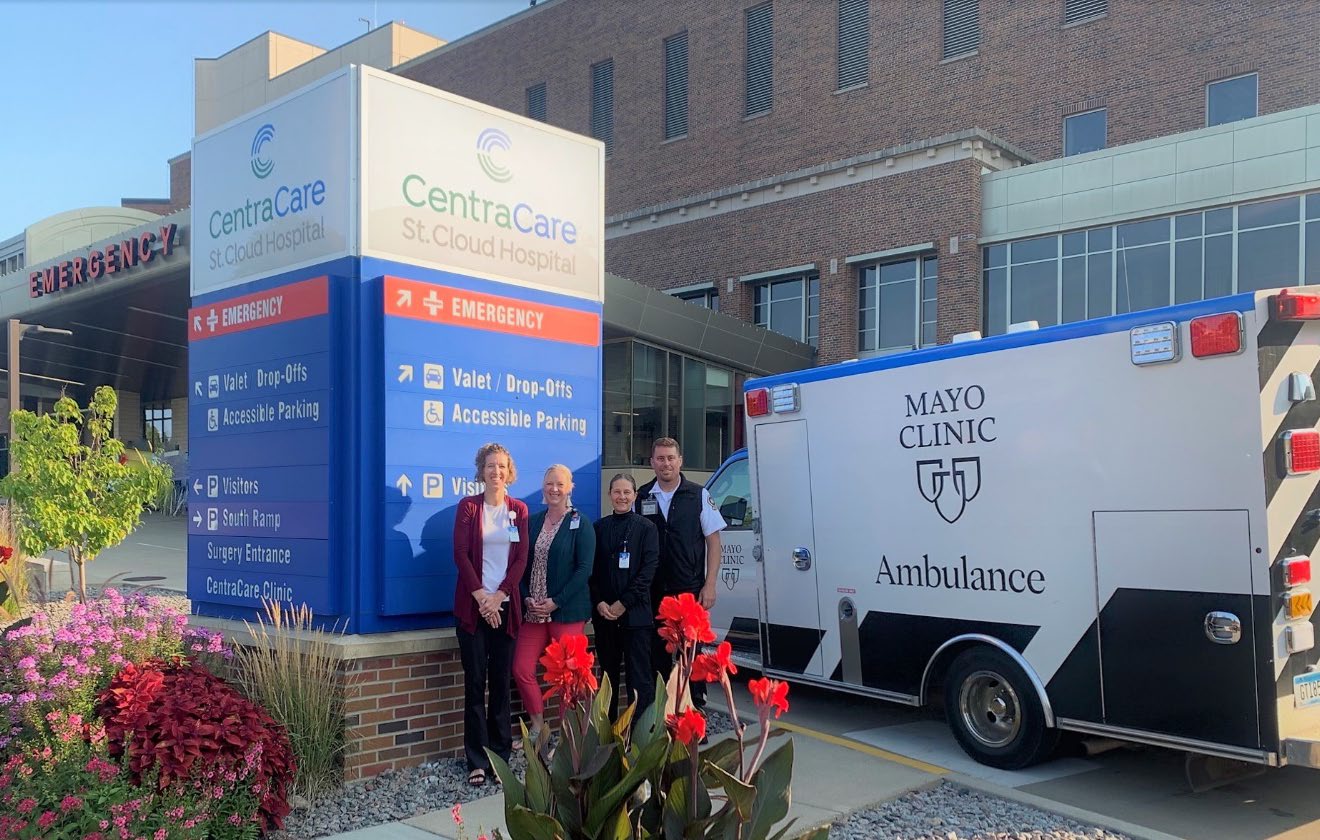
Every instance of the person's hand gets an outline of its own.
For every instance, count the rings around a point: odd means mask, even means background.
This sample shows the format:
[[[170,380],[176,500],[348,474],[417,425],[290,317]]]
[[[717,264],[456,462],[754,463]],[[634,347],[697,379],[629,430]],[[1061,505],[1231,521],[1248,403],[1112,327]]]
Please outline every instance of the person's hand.
[[[625,614],[626,608],[619,600],[610,605],[609,608],[610,616],[613,620],[617,620]]]
[[[482,616],[492,628],[499,628],[502,622],[502,619],[499,608],[482,612]]]
[[[547,598],[541,600],[538,605],[538,609],[543,615],[548,616],[557,608],[557,605],[552,598],[547,597]]]
[[[612,607],[605,602],[601,601],[596,606],[598,614],[602,617],[608,620],[613,620],[616,618],[612,613]]]
[[[699,597],[700,605],[707,610],[713,609],[717,600],[716,593],[716,589],[714,583],[708,583],[701,589]]]

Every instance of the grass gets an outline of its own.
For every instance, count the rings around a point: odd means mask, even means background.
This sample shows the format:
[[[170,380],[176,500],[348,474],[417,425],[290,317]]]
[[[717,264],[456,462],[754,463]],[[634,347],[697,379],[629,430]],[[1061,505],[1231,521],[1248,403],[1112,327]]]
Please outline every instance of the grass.
[[[265,600],[266,617],[247,625],[251,638],[235,648],[234,664],[237,678],[250,698],[264,706],[273,718],[285,726],[298,762],[295,790],[309,800],[324,791],[339,787],[342,781],[342,762],[345,746],[344,693],[339,679],[340,659],[335,640],[342,633],[337,626],[328,632],[315,627],[312,610],[305,604],[298,608]]]

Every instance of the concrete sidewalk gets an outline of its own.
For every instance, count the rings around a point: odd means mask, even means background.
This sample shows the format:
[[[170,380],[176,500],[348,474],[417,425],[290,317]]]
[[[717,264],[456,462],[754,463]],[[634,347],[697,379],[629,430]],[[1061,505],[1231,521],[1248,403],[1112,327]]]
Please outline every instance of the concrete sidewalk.
[[[910,791],[934,783],[940,777],[940,769],[898,757],[884,758],[882,751],[860,745],[846,746],[830,737],[800,732],[789,733],[794,745],[793,788],[789,819],[796,819],[795,829],[802,831],[834,821],[856,810],[898,797]],[[458,832],[448,809],[405,820],[332,836],[331,840],[434,840],[438,837],[456,840]],[[511,840],[504,825],[502,795],[498,794],[464,804],[462,809],[467,839],[499,827],[507,840]]]

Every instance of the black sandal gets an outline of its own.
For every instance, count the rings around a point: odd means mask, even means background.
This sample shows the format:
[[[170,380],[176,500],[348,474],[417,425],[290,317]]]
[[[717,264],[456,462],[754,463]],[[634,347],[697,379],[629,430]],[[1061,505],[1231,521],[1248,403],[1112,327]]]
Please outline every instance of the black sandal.
[[[476,787],[483,786],[486,782],[486,772],[482,769],[478,768],[471,771],[468,776],[467,780],[470,785]]]

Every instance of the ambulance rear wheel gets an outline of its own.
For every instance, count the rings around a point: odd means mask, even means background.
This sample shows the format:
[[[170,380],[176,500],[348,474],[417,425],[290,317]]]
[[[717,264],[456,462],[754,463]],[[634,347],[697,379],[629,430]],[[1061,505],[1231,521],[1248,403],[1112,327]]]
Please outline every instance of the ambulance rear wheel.
[[[944,683],[945,709],[953,732],[960,745],[972,758],[985,765],[1012,770],[1025,768],[1048,758],[1058,743],[1059,731],[1046,726],[1044,712],[1036,691],[1021,668],[1004,653],[989,647],[976,647],[963,652],[952,662]]]

